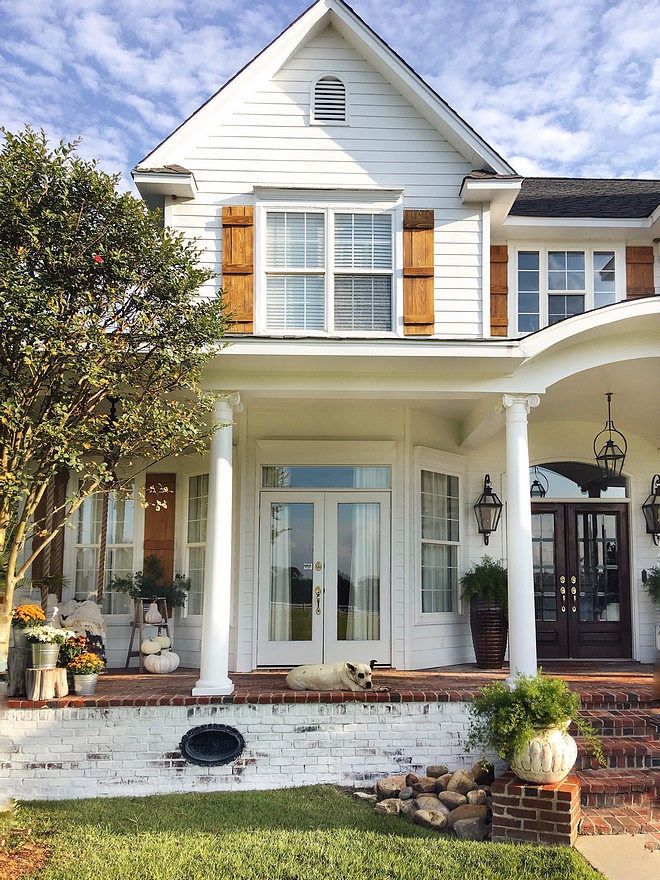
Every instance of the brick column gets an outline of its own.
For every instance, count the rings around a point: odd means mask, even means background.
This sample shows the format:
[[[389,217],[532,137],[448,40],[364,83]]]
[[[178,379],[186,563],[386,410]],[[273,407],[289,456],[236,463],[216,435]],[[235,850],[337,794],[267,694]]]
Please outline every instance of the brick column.
[[[580,779],[568,776],[563,782],[544,785],[523,782],[510,771],[495,781],[492,787],[493,804],[492,837],[493,842],[551,844],[572,846],[576,840],[581,812],[580,796],[581,792]]]

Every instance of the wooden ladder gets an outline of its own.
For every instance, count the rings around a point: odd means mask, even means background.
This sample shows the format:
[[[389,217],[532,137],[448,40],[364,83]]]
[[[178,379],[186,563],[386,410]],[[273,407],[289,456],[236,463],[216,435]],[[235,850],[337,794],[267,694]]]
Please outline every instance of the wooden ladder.
[[[144,639],[144,626],[156,626],[158,637],[164,632],[169,639],[170,636],[167,614],[167,607],[165,598],[161,598],[154,597],[150,599],[134,599],[134,616],[131,626],[131,635],[126,659],[125,668],[129,668],[131,658],[136,657],[138,658],[140,674],[144,672],[144,659],[140,647]],[[159,611],[161,615],[161,619],[160,623],[154,624],[145,623],[144,618],[144,602],[156,602]],[[137,650],[133,650],[136,631],[139,631],[139,637],[137,646]]]

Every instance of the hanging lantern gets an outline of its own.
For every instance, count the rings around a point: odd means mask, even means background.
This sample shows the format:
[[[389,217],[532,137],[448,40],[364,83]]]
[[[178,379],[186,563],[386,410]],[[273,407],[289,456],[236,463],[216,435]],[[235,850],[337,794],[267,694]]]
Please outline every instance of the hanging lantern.
[[[644,514],[646,522],[646,532],[653,535],[654,544],[658,545],[660,536],[660,475],[656,474],[652,479],[651,488],[651,493],[642,506],[642,510]]]
[[[608,416],[605,428],[595,437],[593,447],[596,461],[603,478],[608,481],[620,476],[624,465],[627,451],[627,441],[623,434],[617,431],[611,418],[611,413],[610,409],[612,393],[607,393]]]
[[[546,476],[541,472],[536,465],[533,469],[533,473],[534,479],[530,488],[530,494],[531,498],[545,498],[549,487],[549,482]]]
[[[484,479],[484,485],[482,494],[474,505],[475,514],[479,533],[484,535],[484,543],[488,546],[490,533],[497,529],[499,522],[503,505],[499,498],[492,489],[489,475],[487,474]]]

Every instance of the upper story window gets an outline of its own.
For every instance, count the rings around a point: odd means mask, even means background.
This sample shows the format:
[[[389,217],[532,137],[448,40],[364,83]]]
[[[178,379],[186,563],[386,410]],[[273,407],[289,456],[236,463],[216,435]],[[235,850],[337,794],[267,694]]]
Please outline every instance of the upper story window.
[[[394,324],[393,311],[393,212],[362,213],[327,208],[323,210],[266,210],[265,262],[266,302],[265,327],[266,331],[359,332],[391,332]]]
[[[348,122],[347,105],[347,93],[345,85],[339,78],[333,75],[324,75],[318,79],[314,85],[312,95],[311,122],[322,124],[344,124]]]
[[[529,333],[577,314],[611,304],[624,297],[620,255],[615,250],[604,247],[579,249],[573,248],[521,248],[517,250],[517,258],[515,263],[517,299],[517,332]]]

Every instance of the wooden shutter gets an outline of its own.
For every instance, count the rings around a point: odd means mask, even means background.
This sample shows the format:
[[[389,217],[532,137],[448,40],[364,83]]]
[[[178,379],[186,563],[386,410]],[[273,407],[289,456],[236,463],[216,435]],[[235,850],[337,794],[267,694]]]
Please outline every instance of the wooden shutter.
[[[491,336],[507,336],[508,332],[508,245],[492,245],[490,249],[490,332]]]
[[[59,473],[49,484],[36,510],[34,519],[37,527],[50,531],[59,528],[57,535],[32,562],[32,577],[36,582],[45,576],[63,576],[64,548],[64,530],[62,526],[64,519],[64,509],[69,472],[65,470]],[[34,535],[32,542],[33,550],[41,545],[44,539],[40,536]],[[52,591],[60,594],[60,590]]]
[[[626,248],[626,277],[627,299],[634,299],[654,295],[654,255],[652,246],[631,246]]]
[[[404,335],[432,335],[434,331],[435,318],[434,307],[434,210],[404,210],[403,231],[404,261]]]
[[[229,310],[232,314],[230,332],[237,333],[253,333],[254,329],[254,208],[250,206],[224,206],[222,212],[222,285]]]
[[[176,486],[176,474],[148,473],[146,477],[146,495],[149,505],[145,510],[144,539],[143,549],[145,558],[150,555],[156,555],[161,561],[164,571],[164,583],[173,581],[174,569],[175,490]],[[152,504],[157,501],[165,502],[167,506],[158,509]],[[167,492],[159,491],[160,487],[167,488]]]

